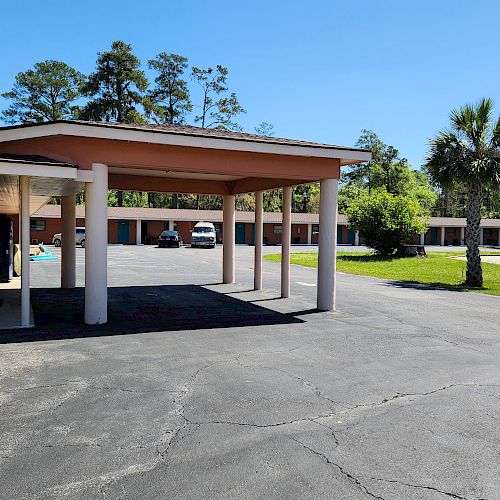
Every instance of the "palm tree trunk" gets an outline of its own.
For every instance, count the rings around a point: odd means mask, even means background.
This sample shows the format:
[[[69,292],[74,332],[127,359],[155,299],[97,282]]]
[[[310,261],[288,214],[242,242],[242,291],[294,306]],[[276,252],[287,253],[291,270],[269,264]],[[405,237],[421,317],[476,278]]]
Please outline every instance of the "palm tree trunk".
[[[483,280],[480,253],[479,251],[480,235],[481,209],[481,186],[477,183],[471,182],[468,186],[468,197],[466,209],[467,226],[466,230],[467,260],[466,285],[474,287],[483,287]]]

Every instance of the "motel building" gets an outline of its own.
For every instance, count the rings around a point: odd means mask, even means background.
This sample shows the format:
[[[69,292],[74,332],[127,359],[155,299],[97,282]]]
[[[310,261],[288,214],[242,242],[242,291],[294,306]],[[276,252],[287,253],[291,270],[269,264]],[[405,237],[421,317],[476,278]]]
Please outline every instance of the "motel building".
[[[218,244],[223,242],[223,211],[209,210],[170,209],[114,207],[107,207],[108,227],[108,243],[130,245],[156,245],[159,234],[165,230],[178,230],[184,244],[190,244],[192,228],[198,221],[213,222],[216,229]],[[453,246],[464,245],[466,218],[432,217],[429,221],[427,232],[414,238],[410,243],[425,245]],[[30,228],[31,244],[51,243],[54,234],[62,232],[61,205],[46,204],[31,217]],[[291,245],[317,245],[319,238],[319,214],[303,213],[291,213]],[[235,211],[235,244],[255,245],[255,212],[247,212]],[[282,214],[274,212],[263,212],[263,245],[280,245],[282,240]],[[500,246],[500,219],[482,219],[480,237],[481,246]],[[337,215],[337,244],[356,246],[363,244],[363,237],[348,227],[347,219],[341,214]],[[85,206],[76,206],[76,226],[85,227]],[[18,242],[18,216],[13,218],[14,226],[14,239]]]
[[[0,214],[18,220],[21,261],[21,281],[19,327],[32,327],[30,291],[30,245],[32,240],[40,240],[32,229],[33,225],[47,228],[50,217],[33,217],[54,197],[61,197],[60,227],[62,234],[60,287],[70,292],[75,288],[77,207],[76,194],[83,187],[85,191],[85,281],[83,319],[89,325],[108,323],[107,245],[116,229],[116,239],[131,239],[154,237],[164,228],[165,221],[150,221],[159,224],[158,231],[139,215],[133,221],[119,218],[128,225],[108,220],[108,189],[131,191],[222,195],[222,283],[235,283],[237,279],[235,264],[236,233],[241,234],[236,222],[235,199],[236,194],[254,193],[256,209],[249,224],[254,224],[254,289],[262,289],[262,248],[264,241],[263,195],[266,190],[282,188],[283,209],[279,219],[282,257],[281,272],[281,298],[290,297],[290,249],[292,242],[292,186],[320,182],[319,249],[316,307],[320,311],[335,310],[338,181],[342,167],[371,160],[371,151],[354,148],[184,126],[133,125],[78,121],[58,121],[0,128]],[[172,217],[172,223],[191,222]]]

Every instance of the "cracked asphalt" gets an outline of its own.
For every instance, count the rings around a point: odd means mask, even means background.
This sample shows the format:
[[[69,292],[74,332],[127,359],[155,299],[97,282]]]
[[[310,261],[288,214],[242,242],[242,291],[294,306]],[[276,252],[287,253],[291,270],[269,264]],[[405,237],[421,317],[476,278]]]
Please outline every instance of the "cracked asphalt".
[[[292,299],[279,300],[279,264],[264,262],[264,291],[252,292],[252,247],[237,247],[237,285],[220,285],[221,249],[210,250],[109,247],[109,282],[124,313],[142,299],[156,302],[156,324],[165,324],[165,329],[150,326],[124,331],[82,331],[67,338],[43,340],[44,331],[31,338],[16,333],[0,334],[0,499],[383,499],[500,499],[500,298],[486,295],[415,287],[369,277],[338,274],[338,313],[315,312],[315,270],[292,265]],[[55,287],[59,281],[59,261],[31,263],[34,288]],[[82,285],[84,251],[77,249],[77,282]],[[175,318],[191,318],[188,329],[170,329]],[[216,319],[218,312],[230,319],[220,326]]]

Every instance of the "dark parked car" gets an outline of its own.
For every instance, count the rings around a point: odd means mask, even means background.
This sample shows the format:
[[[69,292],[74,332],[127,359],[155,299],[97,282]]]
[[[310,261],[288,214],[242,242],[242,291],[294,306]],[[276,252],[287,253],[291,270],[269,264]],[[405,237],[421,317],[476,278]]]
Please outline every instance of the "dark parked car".
[[[161,248],[170,247],[174,247],[178,248],[182,245],[182,241],[180,236],[177,231],[163,231],[158,238],[158,246]]]

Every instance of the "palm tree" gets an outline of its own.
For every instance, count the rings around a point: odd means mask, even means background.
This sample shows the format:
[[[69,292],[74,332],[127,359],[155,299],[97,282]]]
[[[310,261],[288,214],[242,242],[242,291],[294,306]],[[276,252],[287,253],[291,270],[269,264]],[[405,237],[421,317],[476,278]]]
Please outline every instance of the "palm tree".
[[[440,132],[430,143],[429,154],[425,165],[434,182],[444,187],[455,184],[465,185],[467,192],[466,216],[467,220],[466,236],[467,254],[467,268],[465,285],[475,287],[483,287],[483,282],[480,253],[479,254],[482,194],[485,187],[491,186],[495,188],[500,187],[500,117],[495,123],[492,118],[493,110],[493,100],[484,97],[477,105],[466,105],[457,110],[453,110],[450,115],[451,129]]]

